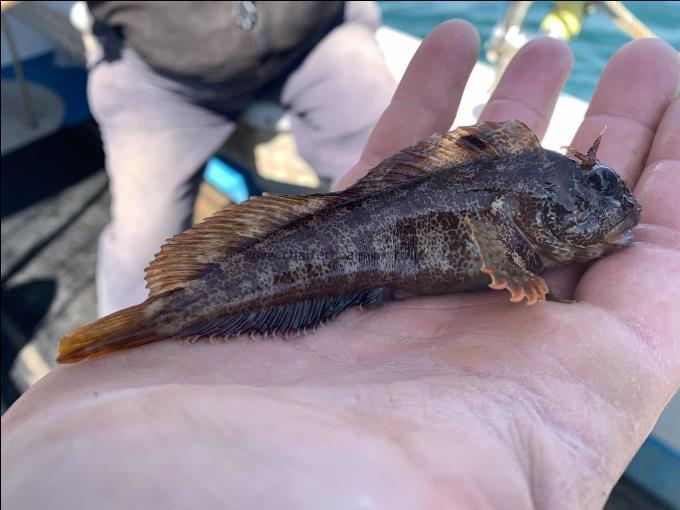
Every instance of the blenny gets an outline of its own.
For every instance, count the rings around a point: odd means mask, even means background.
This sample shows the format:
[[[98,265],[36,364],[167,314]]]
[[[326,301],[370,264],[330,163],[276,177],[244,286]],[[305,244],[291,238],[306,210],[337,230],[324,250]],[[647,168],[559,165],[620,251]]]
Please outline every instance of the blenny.
[[[146,271],[150,295],[145,302],[110,315],[70,333],[60,342],[58,362],[69,363],[171,338],[190,340],[243,335],[287,335],[311,330],[356,305],[376,306],[394,299],[491,288],[509,290],[511,301],[527,300],[528,305],[545,300],[549,288],[540,274],[550,267],[596,259],[633,242],[632,229],[640,219],[640,207],[622,179],[609,167],[596,159],[600,136],[585,155],[568,147],[571,158],[542,148],[533,132],[519,120],[500,123],[484,122],[427,138],[383,161],[353,186],[341,192],[303,196],[265,195],[231,206],[166,242]]]

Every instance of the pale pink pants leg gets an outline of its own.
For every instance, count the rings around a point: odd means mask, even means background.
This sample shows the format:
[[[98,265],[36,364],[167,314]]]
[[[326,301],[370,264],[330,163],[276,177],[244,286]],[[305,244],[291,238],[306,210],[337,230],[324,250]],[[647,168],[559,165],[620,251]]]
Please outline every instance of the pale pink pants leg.
[[[89,97],[91,108],[101,130],[112,197],[111,220],[101,235],[98,250],[97,280],[98,314],[105,315],[140,302],[147,297],[143,271],[166,239],[190,226],[193,207],[204,165],[235,128],[230,120],[192,102],[170,81],[154,73],[127,49],[120,60],[100,62],[90,70]],[[308,56],[299,68],[288,77],[280,97],[290,114],[298,151],[321,174],[336,180],[357,161],[375,123],[388,104],[396,86],[386,67],[374,37],[374,20],[359,14],[348,13],[347,22],[333,30]]]

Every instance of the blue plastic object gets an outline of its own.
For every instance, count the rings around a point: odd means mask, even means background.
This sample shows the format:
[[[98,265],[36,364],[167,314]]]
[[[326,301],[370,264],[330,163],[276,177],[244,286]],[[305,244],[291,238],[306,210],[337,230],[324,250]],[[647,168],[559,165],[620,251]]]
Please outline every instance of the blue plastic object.
[[[241,174],[226,162],[217,157],[212,157],[207,164],[204,173],[204,180],[229,197],[234,203],[239,203],[248,199],[250,194],[244,178]]]

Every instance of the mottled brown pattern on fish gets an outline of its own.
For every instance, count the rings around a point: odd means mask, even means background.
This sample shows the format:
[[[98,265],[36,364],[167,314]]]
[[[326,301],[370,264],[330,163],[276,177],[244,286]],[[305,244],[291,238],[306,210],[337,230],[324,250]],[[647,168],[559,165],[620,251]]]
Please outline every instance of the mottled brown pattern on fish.
[[[352,306],[361,304],[378,305],[393,299],[480,289],[489,286],[510,291],[512,300],[531,303],[545,299],[548,288],[540,274],[548,267],[597,258],[632,241],[629,230],[639,219],[639,206],[616,173],[595,159],[598,140],[586,155],[570,149],[579,162],[541,148],[532,131],[516,120],[502,124],[484,123],[428,139],[389,158],[345,192],[307,197],[263,197],[232,207],[168,242],[149,268],[147,277],[152,294],[145,304],[100,320],[65,337],[59,359],[68,362],[166,338],[228,337],[243,333],[286,334],[314,328]]]

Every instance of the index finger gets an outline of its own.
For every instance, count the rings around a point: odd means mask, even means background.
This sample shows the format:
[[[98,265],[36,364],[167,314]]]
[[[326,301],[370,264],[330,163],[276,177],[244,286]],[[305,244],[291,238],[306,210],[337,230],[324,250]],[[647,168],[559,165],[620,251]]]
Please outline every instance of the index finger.
[[[584,153],[606,126],[607,130],[598,151],[598,158],[616,170],[632,189],[638,178],[659,122],[672,97],[676,94],[678,79],[678,57],[674,49],[662,40],[654,39],[643,39],[626,44],[613,56],[604,71],[584,119],[571,145]]]
[[[642,208],[641,222],[635,230],[635,243],[628,248],[607,258],[590,268],[577,287],[577,298],[593,303],[617,317],[635,332],[642,352],[648,352],[656,363],[661,362],[664,369],[658,372],[660,382],[666,381],[672,385],[680,383],[680,318],[676,311],[680,293],[680,204],[677,197],[680,193],[680,100],[676,97],[667,108],[658,124],[646,165],[633,191]],[[680,64],[676,55],[667,54],[664,71],[667,79],[673,77],[677,88]],[[638,172],[635,168],[628,176],[629,181],[635,181]],[[637,159],[642,156],[623,154],[623,160]],[[613,151],[611,157],[618,157]],[[613,287],[609,282],[617,282]]]
[[[662,115],[676,91],[679,73],[677,52],[664,41],[653,39],[643,39],[628,43],[615,53],[605,68],[584,119],[571,145],[584,153],[606,126],[597,155],[598,159],[611,167],[622,176],[632,190],[637,181]],[[592,269],[586,279],[578,282],[575,267],[562,270],[570,276],[561,282],[565,285],[561,292],[566,296],[571,296],[575,285],[579,284],[578,295],[591,301],[602,293],[619,292],[619,288],[593,277],[594,273]],[[590,286],[594,281],[602,287],[597,289]],[[642,203],[643,215],[647,205]],[[609,299],[603,295],[602,299],[605,303]],[[599,264],[594,270],[599,272]],[[610,263],[609,258],[602,262]]]
[[[680,202],[677,195],[680,190],[680,98],[676,97],[668,107],[660,123],[643,172],[633,192],[642,205],[642,224],[671,229],[679,236],[675,239],[680,240]]]

